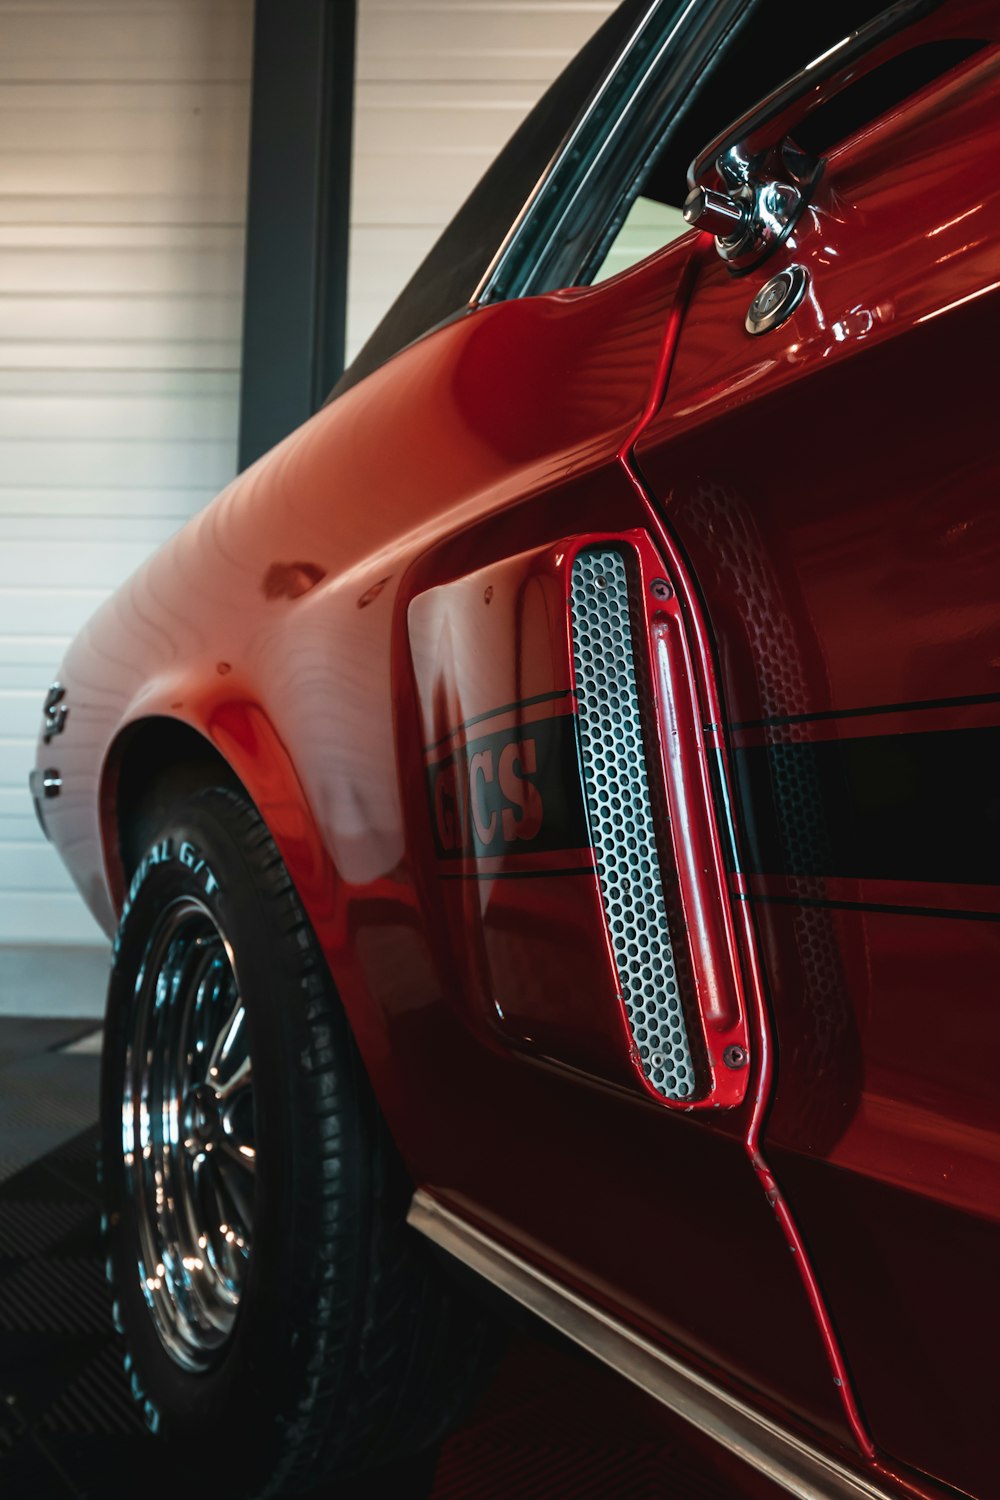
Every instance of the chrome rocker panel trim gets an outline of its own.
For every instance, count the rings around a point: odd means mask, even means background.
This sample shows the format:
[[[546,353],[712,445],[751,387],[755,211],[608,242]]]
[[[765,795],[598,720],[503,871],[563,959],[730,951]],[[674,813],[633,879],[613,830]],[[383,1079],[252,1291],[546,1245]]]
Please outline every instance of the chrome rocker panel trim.
[[[783,1428],[617,1320],[564,1287],[445,1208],[424,1191],[415,1192],[407,1220],[413,1228],[574,1341],[651,1396],[799,1500],[898,1500],[898,1494],[851,1470]]]

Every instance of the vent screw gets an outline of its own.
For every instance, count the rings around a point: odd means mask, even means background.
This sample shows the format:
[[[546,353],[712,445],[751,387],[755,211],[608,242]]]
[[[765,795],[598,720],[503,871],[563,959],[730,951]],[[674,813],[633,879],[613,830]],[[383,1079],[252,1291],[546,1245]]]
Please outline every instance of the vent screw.
[[[728,1069],[737,1070],[743,1068],[748,1062],[748,1054],[746,1049],[738,1045],[730,1045],[723,1050],[723,1061]]]
[[[673,595],[673,591],[671,585],[664,579],[658,578],[653,580],[650,586],[650,591],[655,599],[662,601],[669,600]]]
[[[604,590],[607,586],[607,578],[603,575],[597,575],[594,579],[594,586],[598,589]]]

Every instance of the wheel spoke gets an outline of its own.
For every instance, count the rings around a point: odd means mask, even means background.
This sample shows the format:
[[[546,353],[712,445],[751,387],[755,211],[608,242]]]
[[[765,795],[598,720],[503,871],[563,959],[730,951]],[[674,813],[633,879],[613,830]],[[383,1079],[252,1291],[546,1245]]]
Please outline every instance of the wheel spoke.
[[[202,1318],[219,1331],[225,1331],[231,1326],[233,1309],[238,1303],[242,1283],[243,1257],[237,1240],[243,1238],[240,1225],[233,1223],[235,1201],[226,1189],[217,1165],[209,1154],[198,1159],[196,1174],[199,1199],[202,1209],[196,1256],[201,1268],[197,1278],[197,1294]]]
[[[223,1192],[220,1175],[210,1153],[203,1153],[194,1159],[192,1166],[194,1191],[193,1195],[194,1203],[200,1211],[193,1227],[198,1228],[200,1238],[207,1236],[211,1240],[218,1236],[220,1226],[228,1220],[230,1204],[228,1200],[223,1201]]]
[[[217,1079],[212,1080],[217,1100],[222,1104],[232,1106],[238,1095],[252,1086],[252,1061],[248,1053],[236,1066],[228,1077],[221,1081]]]
[[[220,944],[216,943],[207,946],[205,967],[199,978],[192,1019],[191,1033],[191,1045],[198,1060],[198,1065],[192,1069],[192,1081],[204,1081],[207,1075],[211,1051],[217,1032],[220,995],[225,986],[226,971]]]
[[[230,1208],[237,1211],[229,1217],[236,1217],[239,1221],[236,1227],[240,1230],[242,1238],[247,1239],[248,1227],[252,1222],[253,1194],[252,1182],[247,1181],[240,1168],[246,1168],[246,1162],[239,1158],[239,1166],[234,1165],[237,1159],[224,1153],[222,1159],[217,1158],[214,1164],[214,1169],[222,1185],[223,1191],[228,1198]],[[253,1165],[249,1169],[253,1174]]]
[[[227,1170],[216,1151],[206,1158],[218,1210],[218,1224],[213,1226],[215,1233],[209,1235],[210,1242],[214,1241],[215,1256],[225,1263],[227,1276],[231,1281],[242,1264],[242,1259],[248,1252],[248,1229],[251,1205],[244,1189],[236,1181],[236,1174]]]
[[[242,1035],[245,1018],[245,1008],[236,993],[237,1005],[227,1026],[220,1031],[211,1052],[207,1076],[210,1083],[218,1090],[219,1084],[226,1078],[234,1051],[239,1047],[241,1051],[246,1046]]]
[[[175,1111],[188,1090],[203,1079],[206,1048],[199,1036],[203,1027],[206,991],[210,988],[214,957],[212,945],[199,938],[192,946],[189,956],[182,963],[175,1003],[180,1007],[179,1024],[170,1034],[170,1045],[177,1048],[177,1057],[167,1060],[167,1070],[172,1078]]]
[[[245,1172],[252,1175],[256,1170],[256,1149],[252,1145],[240,1142],[235,1136],[224,1133],[216,1143],[213,1149],[219,1152],[228,1160]]]

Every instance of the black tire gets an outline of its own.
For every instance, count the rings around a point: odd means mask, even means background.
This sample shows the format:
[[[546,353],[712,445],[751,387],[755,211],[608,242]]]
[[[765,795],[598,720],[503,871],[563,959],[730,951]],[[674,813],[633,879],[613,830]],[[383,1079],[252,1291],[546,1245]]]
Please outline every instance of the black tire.
[[[405,1219],[412,1189],[379,1112],[318,945],[273,841],[256,811],[234,790],[214,786],[181,797],[165,815],[132,880],[116,943],[109,993],[102,1084],[102,1158],[108,1266],[131,1385],[150,1428],[196,1464],[207,1494],[244,1497],[296,1494],[340,1476],[344,1495],[356,1493],[357,1477],[387,1465],[404,1471],[408,1457],[427,1453],[460,1417],[494,1360],[496,1338],[492,1321],[445,1272]],[[128,1160],[123,1147],[123,1097],[136,1098],[143,1064],[154,1016],[169,1015],[169,992],[158,1009],[148,979],[159,963],[156,933],[177,931],[182,916],[193,913],[210,935],[209,919],[230,944],[252,1062],[253,1148],[257,1167],[247,1186],[252,1242],[248,1257],[231,1250],[241,1294],[232,1328],[196,1369],[182,1366],[152,1314],[139,1264],[152,1278],[149,1226],[161,1210],[143,1196],[140,1134]],[[223,1155],[208,1160],[209,1144],[190,1169],[199,1196]],[[178,1185],[189,1156],[175,1144],[165,1149]],[[189,1029],[174,1050],[181,1056],[194,1033]],[[158,1317],[169,1332],[170,1298]],[[198,1116],[197,1129],[225,1134]],[[216,1001],[199,1002],[202,1022]],[[184,951],[175,936],[170,962]],[[426,1457],[412,1470],[429,1472]]]

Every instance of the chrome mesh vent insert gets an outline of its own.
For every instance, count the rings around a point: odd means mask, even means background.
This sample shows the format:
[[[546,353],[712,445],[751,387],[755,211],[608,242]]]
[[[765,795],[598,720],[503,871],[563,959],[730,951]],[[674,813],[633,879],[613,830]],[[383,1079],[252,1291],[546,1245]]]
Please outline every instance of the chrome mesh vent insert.
[[[679,1101],[694,1096],[696,1080],[680,996],[653,824],[633,655],[627,572],[623,555],[611,549],[591,549],[579,553],[572,567],[571,612],[578,707],[578,728],[587,808],[602,893],[624,1005],[647,1080],[665,1097]]]

